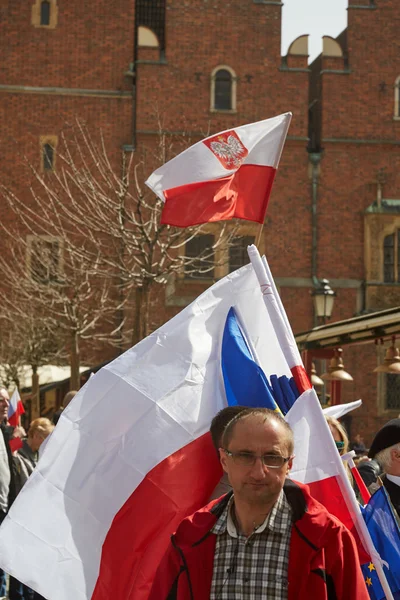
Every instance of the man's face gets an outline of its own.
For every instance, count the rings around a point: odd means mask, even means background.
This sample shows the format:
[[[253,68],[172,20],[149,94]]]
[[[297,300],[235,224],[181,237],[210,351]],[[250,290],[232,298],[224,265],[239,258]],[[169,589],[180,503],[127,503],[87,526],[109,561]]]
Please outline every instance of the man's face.
[[[0,390],[0,422],[2,422],[6,419],[7,419],[8,414],[9,400],[9,396],[8,391],[3,388],[1,389]]]
[[[254,465],[250,467],[237,464],[233,457],[229,456],[221,448],[220,453],[222,467],[227,473],[235,495],[248,503],[262,505],[275,502],[281,492],[286,476],[292,465],[292,459],[287,462],[280,468],[269,468],[263,465],[261,460],[257,459]],[[289,454],[286,433],[281,424],[275,421],[263,422],[263,418],[259,416],[250,416],[237,423],[234,429],[232,438],[227,449],[231,452],[246,452],[255,454],[259,456],[267,454],[278,455],[287,458]]]
[[[33,451],[36,452],[38,451],[41,445],[45,439],[46,439],[47,435],[41,432],[37,431],[36,430],[30,438],[31,444],[30,444]]]

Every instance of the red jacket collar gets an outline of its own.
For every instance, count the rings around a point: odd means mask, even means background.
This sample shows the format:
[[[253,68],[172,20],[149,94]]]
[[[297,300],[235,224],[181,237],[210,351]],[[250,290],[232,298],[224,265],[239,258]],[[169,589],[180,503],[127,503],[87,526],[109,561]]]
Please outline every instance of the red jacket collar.
[[[293,521],[298,531],[313,548],[317,549],[323,546],[326,532],[331,522],[332,517],[325,508],[310,495],[308,486],[287,479],[283,488],[293,512]],[[199,544],[210,534],[210,530],[224,509],[231,495],[230,493],[210,503],[182,521],[173,539],[183,550],[187,547],[191,547]]]

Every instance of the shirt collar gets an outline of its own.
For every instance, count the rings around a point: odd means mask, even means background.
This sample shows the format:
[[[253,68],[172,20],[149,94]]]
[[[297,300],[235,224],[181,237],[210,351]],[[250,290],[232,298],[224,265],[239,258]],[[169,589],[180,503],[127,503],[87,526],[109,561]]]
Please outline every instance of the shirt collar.
[[[386,478],[390,481],[397,485],[398,486],[400,486],[400,476],[390,475],[391,474],[386,474]]]
[[[291,519],[284,518],[291,515],[291,508],[282,489],[278,499],[262,524],[256,528],[252,535],[261,533],[268,529],[277,533],[284,534],[287,532],[289,522],[291,527]],[[238,537],[237,529],[233,519],[232,513],[234,502],[234,496],[232,496],[223,512],[211,530],[211,532],[217,535],[227,532],[231,537],[236,538]]]

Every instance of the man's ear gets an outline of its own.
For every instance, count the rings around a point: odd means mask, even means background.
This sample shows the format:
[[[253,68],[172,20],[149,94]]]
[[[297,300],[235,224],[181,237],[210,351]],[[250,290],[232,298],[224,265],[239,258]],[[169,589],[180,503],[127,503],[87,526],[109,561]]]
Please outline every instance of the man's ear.
[[[397,461],[395,462],[400,463],[400,452],[398,450],[394,449],[392,449],[391,454],[391,460],[393,461]]]
[[[219,452],[220,462],[224,471],[228,473],[226,464],[227,462],[227,456],[223,449],[221,448],[219,448]]]
[[[293,460],[295,456],[293,455],[290,459],[287,464],[287,472],[289,472],[291,470],[293,462]]]

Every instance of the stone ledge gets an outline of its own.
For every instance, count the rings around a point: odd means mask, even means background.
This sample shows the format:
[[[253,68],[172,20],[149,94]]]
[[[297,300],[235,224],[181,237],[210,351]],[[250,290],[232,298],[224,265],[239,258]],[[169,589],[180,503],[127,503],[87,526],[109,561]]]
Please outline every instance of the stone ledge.
[[[377,5],[373,4],[369,5],[360,5],[354,4],[348,6],[347,10],[352,9],[371,10],[375,10],[378,8]]]
[[[2,85],[0,87],[0,92],[8,93],[31,94],[58,95],[71,96],[92,97],[115,98],[131,98],[133,93],[129,91],[111,90],[99,90],[74,88],[52,87],[38,87],[14,85]]]

